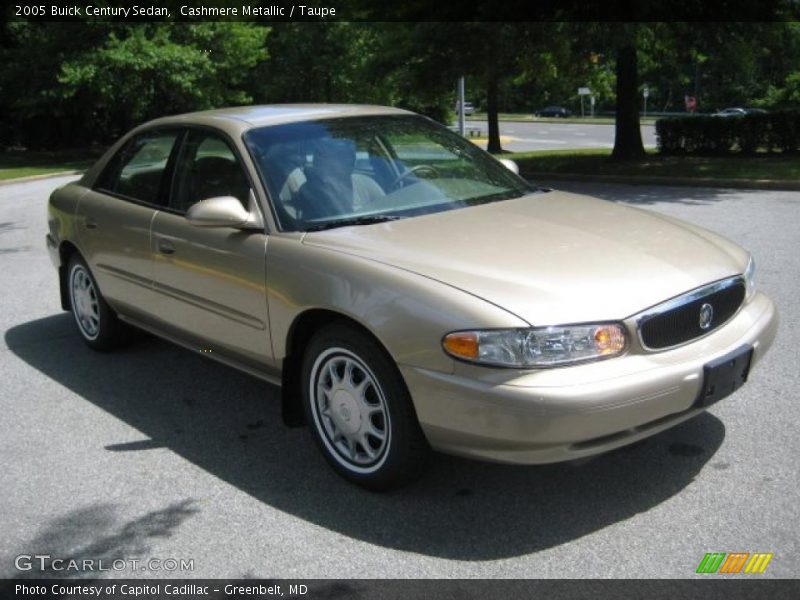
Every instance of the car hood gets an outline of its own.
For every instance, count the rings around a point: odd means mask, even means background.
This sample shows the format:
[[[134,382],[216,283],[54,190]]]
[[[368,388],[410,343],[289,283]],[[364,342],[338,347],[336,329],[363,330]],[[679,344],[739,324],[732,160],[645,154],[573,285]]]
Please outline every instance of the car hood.
[[[561,192],[548,192],[488,204],[373,225],[340,228],[306,234],[304,243],[369,259],[410,271],[468,292],[505,309],[533,325],[541,325],[622,319],[703,284],[744,272],[749,255],[744,249],[717,235],[666,216],[594,198]]]

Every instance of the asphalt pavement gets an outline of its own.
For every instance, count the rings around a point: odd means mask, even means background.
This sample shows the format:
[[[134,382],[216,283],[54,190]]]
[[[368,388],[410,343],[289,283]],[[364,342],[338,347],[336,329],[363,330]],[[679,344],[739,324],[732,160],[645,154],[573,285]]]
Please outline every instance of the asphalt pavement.
[[[561,123],[551,121],[541,122],[525,122],[501,121],[499,125],[503,149],[518,152],[540,150],[559,150],[597,148],[614,148],[615,125],[603,124]],[[655,147],[657,142],[654,125],[641,125],[642,138],[645,147]],[[488,132],[487,123],[483,121],[466,121],[466,127],[474,132],[486,136]]]
[[[800,194],[792,192],[552,183],[556,186],[680,217],[722,233],[750,248],[756,256],[758,285],[775,299],[783,322],[774,346],[741,390],[693,420],[639,444],[578,464],[515,468],[436,455],[426,477],[408,488],[387,494],[368,493],[337,478],[313,446],[308,431],[283,428],[274,387],[149,336],[124,351],[108,354],[93,353],[81,342],[69,315],[60,311],[55,274],[45,250],[47,195],[67,177],[0,186],[0,270],[3,282],[0,359],[0,515],[0,578],[43,574],[15,569],[16,556],[35,555],[129,561],[123,569],[100,573],[110,577],[416,578],[661,577],[691,578],[706,552],[769,552],[775,555],[762,577],[796,577],[800,569],[800,435],[800,372],[792,336],[800,317]],[[130,559],[184,560],[185,570],[130,568]],[[78,576],[50,570],[45,575]]]

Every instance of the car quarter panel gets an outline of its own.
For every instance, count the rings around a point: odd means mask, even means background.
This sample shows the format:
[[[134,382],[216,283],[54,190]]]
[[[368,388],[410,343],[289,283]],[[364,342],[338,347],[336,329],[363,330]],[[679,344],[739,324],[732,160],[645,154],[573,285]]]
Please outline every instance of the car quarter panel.
[[[286,356],[288,338],[292,324],[304,312],[311,309],[327,309],[351,318],[365,326],[386,348],[399,365],[413,365],[448,373],[453,371],[453,361],[441,349],[441,338],[452,330],[485,327],[528,327],[527,323],[504,310],[483,300],[438,282],[404,270],[374,262],[367,259],[304,244],[295,236],[274,236],[271,240],[267,259],[268,299],[275,357],[279,360]]]
[[[47,246],[51,261],[56,268],[64,267],[61,260],[60,246],[66,241],[77,244],[76,225],[77,221],[75,215],[76,209],[81,198],[88,191],[84,187],[75,182],[60,187],[52,193],[48,207],[48,233],[46,237]]]

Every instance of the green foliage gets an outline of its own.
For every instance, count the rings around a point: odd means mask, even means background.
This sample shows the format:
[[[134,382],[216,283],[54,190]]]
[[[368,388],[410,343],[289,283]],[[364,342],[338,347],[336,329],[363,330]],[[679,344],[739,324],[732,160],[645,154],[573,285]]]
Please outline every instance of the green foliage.
[[[265,54],[263,48],[265,31],[243,23],[215,23],[181,24],[149,24],[132,28],[124,38],[112,33],[101,47],[83,52],[63,63],[57,80],[60,85],[54,92],[60,99],[93,98],[93,121],[103,129],[119,128],[126,129],[134,124],[164,113],[177,113],[226,105],[249,103],[252,98],[243,88],[248,74]]]
[[[467,97],[484,113],[489,108],[491,88],[495,111],[530,113],[551,103],[579,111],[578,87],[588,86],[597,98],[596,115],[616,109],[616,55],[621,43],[634,44],[638,58],[638,108],[642,108],[641,86],[649,86],[648,111],[684,111],[684,95],[697,95],[702,113],[733,105],[788,109],[800,106],[800,23],[775,21],[762,23],[666,22],[615,23],[559,22],[337,22],[301,23],[185,22],[135,23],[90,21],[86,22],[10,22],[0,28],[0,146],[74,146],[113,139],[132,125],[165,114],[248,103],[319,102],[373,103],[397,106],[420,112],[445,123],[452,121],[457,77],[466,76]]]
[[[786,76],[783,87],[779,87],[774,85],[769,85],[766,93],[763,98],[754,100],[753,105],[757,107],[777,107],[800,106],[800,71],[796,71]]]
[[[701,116],[658,120],[656,125],[659,152],[666,154],[693,154],[720,155],[741,153],[752,154],[760,150],[793,153],[800,150],[800,111],[781,111],[767,114],[753,114],[740,117],[723,117]]]
[[[259,64],[256,71],[255,98],[259,103],[323,102],[371,102],[378,96],[375,91],[376,86],[365,78],[363,72],[365,62],[371,54],[371,45],[374,40],[369,29],[362,24],[341,22],[297,23],[275,23],[266,43],[270,59]]]
[[[792,102],[784,96],[784,89],[789,83],[789,77],[800,70],[800,23],[775,21],[759,23],[753,22],[739,23],[733,22],[649,23],[639,26],[640,81],[649,85],[650,92],[649,105],[652,110],[669,111],[684,111],[684,95],[696,96],[701,112],[710,112],[730,106],[757,106],[770,107],[787,106]]]
[[[267,56],[264,47],[267,29],[246,23],[147,23],[124,25],[60,23],[49,23],[34,27],[23,24],[12,24],[12,44],[1,52],[7,68],[1,77],[5,83],[0,90],[0,105],[19,118],[17,131],[6,133],[33,145],[66,144],[78,145],[93,140],[107,141],[116,137],[133,125],[158,116],[221,106],[252,102],[250,87],[254,67]],[[33,57],[32,63],[23,59]]]

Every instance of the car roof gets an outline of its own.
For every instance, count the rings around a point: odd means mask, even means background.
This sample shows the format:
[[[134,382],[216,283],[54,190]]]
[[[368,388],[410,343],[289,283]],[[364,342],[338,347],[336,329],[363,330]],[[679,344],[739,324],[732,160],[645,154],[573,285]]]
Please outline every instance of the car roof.
[[[277,104],[275,105],[256,105],[225,108],[167,116],[145,123],[142,127],[195,124],[214,126],[225,130],[232,134],[256,127],[319,119],[364,116],[383,115],[410,115],[414,113],[401,109],[383,106],[346,104]]]
[[[81,181],[84,185],[91,186],[112,156],[133,136],[154,128],[187,126],[191,125],[212,127],[225,133],[233,139],[241,138],[243,133],[252,128],[279,124],[331,118],[386,115],[415,115],[411,112],[396,108],[372,105],[336,104],[276,104],[274,105],[255,105],[216,109],[161,117],[142,124],[130,131],[109,148],[105,154],[85,173]]]

